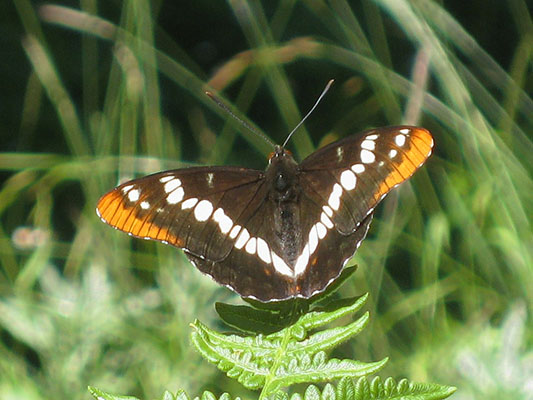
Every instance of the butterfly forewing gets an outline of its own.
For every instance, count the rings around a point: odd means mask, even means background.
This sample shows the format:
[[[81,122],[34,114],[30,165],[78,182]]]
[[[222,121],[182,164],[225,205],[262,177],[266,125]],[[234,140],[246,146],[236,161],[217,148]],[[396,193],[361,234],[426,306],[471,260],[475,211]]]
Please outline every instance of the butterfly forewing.
[[[98,202],[97,211],[103,221],[118,229],[137,237],[161,241],[185,249],[196,255],[216,261],[225,258],[233,246],[233,239],[264,200],[262,172],[248,169],[225,167],[199,167],[163,172],[124,183],[102,197]]]
[[[344,234],[349,234],[355,230],[368,214],[372,212],[378,203],[390,190],[410,177],[426,160],[430,156],[433,145],[433,138],[426,129],[409,126],[399,126],[370,130],[356,136],[352,136],[326,146],[307,157],[300,165],[302,187],[306,188],[306,193],[324,206],[325,211],[330,215],[338,231]]]

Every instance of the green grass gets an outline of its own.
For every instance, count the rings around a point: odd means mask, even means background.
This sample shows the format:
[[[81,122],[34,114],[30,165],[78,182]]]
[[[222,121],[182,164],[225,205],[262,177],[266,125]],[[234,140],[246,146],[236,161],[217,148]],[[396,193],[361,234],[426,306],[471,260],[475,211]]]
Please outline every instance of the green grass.
[[[17,138],[16,145],[0,153],[3,182],[0,196],[0,399],[88,398],[87,385],[148,399],[182,388],[192,395],[204,389],[253,397],[201,359],[189,343],[190,324],[196,317],[216,328],[215,301],[241,301],[194,269],[180,252],[162,245],[134,240],[102,224],[93,212],[97,199],[121,180],[161,170],[197,164],[236,164],[262,169],[271,147],[227,117],[203,93],[209,87],[227,101],[243,119],[263,113],[258,122],[278,144],[304,114],[329,78],[338,80],[304,128],[298,131],[289,146],[299,158],[309,154],[319,143],[375,126],[407,123],[430,128],[436,139],[436,153],[411,181],[394,192],[381,204],[369,235],[353,260],[360,268],[342,293],[351,296],[368,292],[371,324],[353,345],[343,347],[346,356],[366,361],[391,357],[383,375],[458,386],[457,398],[526,398],[526,384],[531,385],[533,277],[533,114],[532,83],[533,22],[525,1],[510,1],[503,9],[511,15],[516,39],[508,69],[502,68],[448,12],[435,2],[386,0],[362,2],[357,8],[345,1],[268,4],[229,2],[220,18],[238,29],[248,47],[219,60],[217,70],[204,71],[174,37],[165,34],[154,17],[160,6],[146,1],[124,2],[113,23],[98,15],[98,2],[84,1],[82,10],[51,6],[36,8],[27,0],[13,1],[20,22],[27,75],[21,85],[18,131],[4,133]],[[61,54],[63,35],[79,43],[74,54]],[[216,13],[204,3],[206,16]]]

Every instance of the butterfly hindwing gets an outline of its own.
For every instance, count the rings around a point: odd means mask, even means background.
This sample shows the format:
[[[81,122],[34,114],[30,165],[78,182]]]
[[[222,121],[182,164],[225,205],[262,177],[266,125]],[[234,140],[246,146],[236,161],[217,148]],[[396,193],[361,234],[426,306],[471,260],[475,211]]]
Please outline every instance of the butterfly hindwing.
[[[250,297],[263,301],[278,300],[299,296],[309,297],[311,292],[316,292],[323,287],[322,281],[330,275],[329,281],[338,275],[341,263],[335,265],[335,271],[329,274],[326,264],[321,270],[322,278],[314,282],[309,282],[305,279],[298,283],[297,278],[302,278],[311,260],[317,258],[316,252],[320,238],[315,223],[319,220],[321,209],[303,196],[296,202],[280,203],[270,201],[266,195],[265,200],[255,211],[246,222],[246,237],[237,239],[232,250],[225,259],[217,262],[212,260],[188,255],[192,262],[202,271],[210,275],[218,282],[229,286],[243,296]],[[322,226],[322,233],[327,230]]]
[[[332,219],[325,213],[321,204],[314,201],[308,195],[307,190],[303,190],[299,202],[299,208],[302,222],[301,226],[302,238],[294,267],[294,272],[296,280],[296,290],[299,295],[306,298],[310,297],[320,292],[339,276],[345,264],[353,255],[366,235],[372,216],[368,215],[355,231],[348,235],[341,234],[336,228]]]
[[[226,258],[217,262],[189,254],[186,255],[198,269],[214,278],[218,282],[231,288],[243,296],[263,301],[280,300],[292,297],[301,297],[308,298],[320,292],[331,282],[340,275],[344,265],[352,256],[366,235],[372,216],[371,214],[361,223],[357,230],[349,235],[343,235],[335,229],[332,221],[324,216],[321,207],[303,195],[294,207],[297,214],[292,222],[295,235],[289,238],[282,239],[273,215],[278,211],[271,202],[264,202],[247,222],[248,241],[243,246],[239,244],[233,248]]]

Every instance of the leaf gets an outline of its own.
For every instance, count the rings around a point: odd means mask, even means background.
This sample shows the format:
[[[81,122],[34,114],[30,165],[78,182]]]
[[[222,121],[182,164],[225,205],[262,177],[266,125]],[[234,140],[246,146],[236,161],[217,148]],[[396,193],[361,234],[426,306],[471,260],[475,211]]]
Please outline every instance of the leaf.
[[[162,400],[187,400],[187,397],[184,398],[186,399],[181,399],[178,397],[179,393],[179,392],[175,395],[177,396],[171,395],[173,394],[168,391],[165,391],[163,395]]]
[[[315,384],[340,379],[338,387],[327,384],[322,392],[315,386],[309,385],[303,396],[295,393],[290,400],[322,400],[409,399],[439,399],[447,397],[456,389],[441,385],[409,383],[406,379],[397,383],[390,378],[382,382],[378,377],[370,382],[365,377],[378,371],[387,363],[388,358],[375,362],[367,362],[345,359],[328,358],[327,352],[361,332],[369,322],[369,312],[349,324],[325,329],[319,329],[341,318],[360,310],[368,298],[366,294],[360,297],[331,301],[327,304],[314,306],[310,312],[303,314],[291,325],[285,326],[290,320],[288,311],[278,304],[278,309],[255,309],[248,306],[234,306],[218,303],[217,310],[223,319],[235,328],[247,333],[268,330],[277,330],[269,334],[253,334],[249,335],[225,334],[212,330],[199,321],[193,322],[192,342],[203,356],[231,377],[249,389],[262,389],[260,398],[269,397],[281,400],[289,398],[280,389],[296,384],[308,383]],[[292,310],[304,310],[306,307],[297,307],[297,302],[292,302]],[[355,385],[352,378],[360,378]],[[216,400],[206,396],[204,400]]]
[[[401,400],[432,400],[445,399],[455,392],[457,388],[442,385],[414,383],[408,381],[404,379],[397,383],[391,378],[386,379],[384,383],[380,378],[376,378],[370,383],[366,377],[361,377],[355,384],[352,379],[346,378],[341,379],[336,387],[331,384],[327,384],[321,392],[315,385],[308,386],[304,393],[304,397],[299,393],[295,393],[291,396],[291,400]]]
[[[309,307],[310,303],[309,299],[296,298],[285,300],[268,302],[264,303],[256,300],[247,298],[242,299],[256,309],[277,312],[281,314],[298,315],[307,312]]]
[[[241,338],[235,335],[224,335],[209,329],[198,321],[191,325],[194,329],[191,335],[192,342],[202,355],[205,358],[210,362],[216,364],[218,368],[227,373],[228,376],[235,379],[249,389],[259,389],[263,386],[265,377],[269,371],[265,363],[257,360],[259,354],[267,355],[272,352],[272,348],[265,347],[261,348],[261,339],[245,338]]]
[[[301,326],[306,330],[317,329],[351,313],[358,311],[366,302],[368,298],[368,294],[365,295],[344,300],[342,303],[336,303],[338,307],[318,310],[316,311],[312,311],[302,316],[295,325]]]
[[[190,400],[188,395],[187,395],[185,391],[180,389],[177,393],[176,396],[176,400]],[[168,392],[165,392],[165,396],[167,394]],[[166,398],[163,400],[167,400]],[[168,399],[171,400],[173,399]]]
[[[357,268],[357,264],[352,266],[345,267],[339,277],[327,287],[325,291],[317,294],[309,299],[293,299],[263,303],[256,300],[244,298],[242,299],[257,309],[294,313],[297,310],[299,315],[305,313],[311,305],[325,301],[331,297],[355,272]]]
[[[326,361],[318,362],[314,359],[308,363],[303,360],[300,363],[292,361],[288,363],[287,368],[281,368],[277,371],[276,378],[271,385],[277,390],[283,387],[289,386],[298,383],[316,383],[334,380],[345,377],[360,377],[375,373],[384,367],[388,359],[386,358],[380,361],[369,363],[345,359],[344,360],[332,359]],[[320,357],[320,353],[316,356]]]
[[[345,377],[343,377],[339,382],[339,383],[336,389],[336,396],[337,400],[344,399],[353,399],[355,398],[356,390],[353,380],[349,378]],[[363,378],[359,379],[363,381]]]
[[[367,325],[369,320],[369,316],[368,312],[357,320],[346,326],[333,328],[315,333],[307,339],[296,344],[292,342],[288,346],[289,351],[298,352],[302,352],[311,351],[316,352],[329,350],[341,344],[362,331]]]
[[[397,383],[393,378],[387,378],[384,382],[377,376],[370,384],[366,378],[360,378],[355,386],[355,393],[354,397],[347,397],[344,399],[363,400],[385,400],[389,399],[416,400],[435,400],[447,398],[456,391],[455,387],[434,384],[420,383],[414,383],[404,379]]]
[[[328,382],[324,388],[324,389],[321,396],[323,400],[335,400],[336,398],[335,388],[330,384]]]
[[[215,308],[222,320],[229,326],[243,332],[269,334],[277,332],[295,322],[303,315],[308,316],[310,320],[317,315],[313,312],[308,313],[310,305],[320,302],[329,297],[329,290],[333,292],[356,271],[356,266],[345,269],[338,281],[334,282],[333,287],[328,290],[328,295],[320,294],[310,299],[293,299],[277,302],[264,303],[249,299],[245,299],[252,307],[241,305],[233,305],[222,303],[216,303]],[[326,306],[318,307],[314,311],[326,311],[337,310],[345,314],[356,311],[364,304],[368,295],[360,297],[333,301]],[[301,327],[311,329],[304,323],[294,325],[293,334],[301,339],[305,336],[305,332]],[[312,328],[317,328],[339,317],[333,313],[329,319],[321,323],[317,321]],[[355,301],[358,306],[352,307]]]
[[[288,325],[294,317],[288,314],[283,315],[281,312],[277,311],[258,309],[242,305],[233,305],[222,303],[216,303],[215,308],[222,320],[228,325],[241,331],[249,333],[258,333],[269,334],[280,330]]]
[[[368,298],[368,294],[365,295],[334,302],[326,307],[318,307],[307,313],[302,315],[290,328],[290,331],[293,336],[299,340],[303,340],[309,330],[317,329],[351,313],[358,311],[366,302]],[[276,336],[281,337],[286,333],[281,331],[270,335],[272,337]]]
[[[280,390],[275,393],[270,397],[268,398],[271,400],[289,400],[289,397],[287,393],[283,391]]]
[[[103,391],[94,387],[89,386],[88,389],[92,396],[97,400],[138,400],[137,398],[132,396],[128,396],[114,395]]]
[[[305,399],[310,400],[320,400],[321,398],[321,394],[319,390],[316,386],[312,385],[310,385],[306,390],[304,396]]]

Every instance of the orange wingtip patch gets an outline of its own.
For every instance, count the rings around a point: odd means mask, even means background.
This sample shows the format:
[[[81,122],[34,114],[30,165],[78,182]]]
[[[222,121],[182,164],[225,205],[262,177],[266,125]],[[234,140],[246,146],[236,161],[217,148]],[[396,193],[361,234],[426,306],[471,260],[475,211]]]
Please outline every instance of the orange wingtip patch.
[[[117,192],[117,190],[113,190],[100,198],[97,205],[96,210],[99,217],[106,223],[113,226],[115,225],[112,222],[119,208],[121,208],[121,200],[120,196]]]
[[[177,247],[183,247],[184,241],[180,238],[174,235],[166,228],[157,225],[149,221],[150,214],[146,214],[143,218],[139,218],[136,212],[137,203],[127,208],[118,188],[101,197],[98,202],[96,210],[97,214],[102,220],[102,221],[115,228],[136,237],[155,240],[171,244]]]
[[[411,135],[411,149],[416,149],[423,160],[427,159],[431,155],[432,149],[434,145],[434,141],[432,136],[429,131],[422,128],[417,129],[412,131],[410,137]]]
[[[422,128],[418,128],[412,130],[409,134],[409,145],[407,149],[402,149],[401,153],[402,153],[401,163],[396,166],[399,171],[404,175],[406,179],[412,175],[427,159],[431,154],[434,143],[432,135],[426,130]]]
[[[401,156],[398,162],[393,162],[394,170],[388,175],[380,186],[374,198],[378,200],[389,192],[394,187],[405,181],[413,175],[416,170],[422,166],[431,154],[434,143],[432,135],[426,130],[422,128],[411,129],[408,135],[409,137],[409,144],[407,148],[397,147],[397,151],[399,151]]]
[[[98,202],[97,207],[97,213],[104,222],[120,230],[130,233],[130,231],[125,225],[131,225],[132,221],[127,222],[130,218],[134,207],[125,207],[124,201],[119,191],[116,189],[104,195]]]

